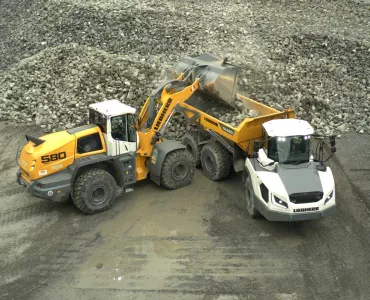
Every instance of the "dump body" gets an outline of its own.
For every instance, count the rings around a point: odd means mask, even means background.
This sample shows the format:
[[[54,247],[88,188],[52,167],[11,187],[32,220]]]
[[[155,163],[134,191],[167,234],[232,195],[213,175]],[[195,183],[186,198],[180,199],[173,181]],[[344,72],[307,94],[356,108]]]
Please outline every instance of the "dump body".
[[[253,110],[259,113],[259,117],[249,118],[245,118],[236,128],[226,123],[221,121],[217,118],[212,116],[204,111],[202,107],[202,101],[200,97],[190,97],[186,102],[179,104],[183,108],[183,112],[189,119],[195,115],[199,115],[195,121],[205,130],[211,130],[223,137],[225,139],[236,144],[247,153],[252,153],[253,149],[253,145],[252,140],[261,139],[262,135],[262,124],[273,119],[290,118],[295,118],[293,110],[279,111],[248,98],[240,94],[236,94],[236,99],[242,102],[247,110]]]
[[[179,102],[178,105],[186,116],[191,118],[206,130],[211,130],[230,142],[237,144],[240,148],[249,153],[252,151],[252,140],[262,137],[262,124],[270,120],[280,118],[294,118],[293,110],[279,111],[252,100],[242,95],[236,93],[239,68],[229,63],[224,59],[220,59],[207,53],[200,54],[202,55],[186,56],[181,58],[174,68],[174,73],[175,77],[183,75],[185,83],[192,84],[198,79],[199,85],[196,91],[187,99]],[[253,110],[258,112],[259,117],[249,118],[245,118],[236,128],[210,115],[207,111],[205,104],[207,98],[212,99],[216,105],[226,105],[235,109],[236,100],[243,102],[245,110]]]

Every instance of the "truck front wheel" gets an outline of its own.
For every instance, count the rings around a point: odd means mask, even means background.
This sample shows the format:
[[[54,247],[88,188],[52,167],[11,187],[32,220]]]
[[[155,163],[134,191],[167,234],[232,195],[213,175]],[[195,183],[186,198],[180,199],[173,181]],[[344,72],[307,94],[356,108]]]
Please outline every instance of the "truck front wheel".
[[[203,170],[206,176],[210,179],[214,181],[220,180],[225,178],[230,175],[231,169],[231,156],[229,152],[220,144],[216,142],[212,142],[205,145],[201,152],[201,162]]]
[[[253,188],[250,176],[249,175],[246,179],[245,190],[246,204],[247,210],[249,214],[252,218],[255,218],[259,216],[260,215],[258,211],[255,209],[254,202],[254,195]]]
[[[90,215],[102,212],[110,208],[114,204],[117,194],[117,185],[113,176],[104,170],[100,169],[89,169],[79,175],[75,181],[73,191],[73,201],[76,207],[86,214],[90,214]]]
[[[185,186],[189,184],[194,176],[195,170],[195,161],[193,156],[188,150],[184,149],[179,149],[169,153],[166,157],[163,163],[161,171],[161,185],[168,189],[174,190]]]

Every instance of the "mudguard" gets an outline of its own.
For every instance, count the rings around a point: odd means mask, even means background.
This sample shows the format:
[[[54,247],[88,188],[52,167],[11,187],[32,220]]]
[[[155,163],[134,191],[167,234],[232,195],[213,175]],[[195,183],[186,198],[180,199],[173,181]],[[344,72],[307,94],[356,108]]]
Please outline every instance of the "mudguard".
[[[160,177],[163,163],[166,156],[171,152],[180,149],[186,149],[186,146],[177,141],[170,140],[166,140],[162,142],[154,145],[150,160],[149,166],[149,170],[150,178],[153,181],[158,185],[160,185]]]

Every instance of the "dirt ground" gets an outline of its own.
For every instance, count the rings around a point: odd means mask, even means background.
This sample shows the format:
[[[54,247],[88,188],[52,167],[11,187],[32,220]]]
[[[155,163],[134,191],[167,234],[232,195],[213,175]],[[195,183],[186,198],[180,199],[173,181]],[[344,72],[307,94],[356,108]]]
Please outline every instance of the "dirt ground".
[[[302,299],[369,299],[370,288],[368,281],[370,274],[370,243],[368,236],[370,225],[370,204],[368,183],[370,178],[370,153],[364,150],[370,141],[369,136],[349,135],[338,141],[338,152],[331,164],[335,175],[337,190],[338,213],[336,217],[297,223],[271,223],[262,218],[253,221],[245,211],[239,175],[218,183],[210,181],[198,170],[191,186],[174,191],[166,191],[149,181],[137,184],[134,192],[120,197],[112,209],[99,215],[87,216],[80,213],[71,203],[57,204],[32,197],[21,187],[15,183],[15,156],[18,145],[24,143],[24,133],[38,132],[37,128],[15,127],[1,123],[0,128],[0,141],[3,147],[0,157],[0,299],[241,299],[293,300]]]

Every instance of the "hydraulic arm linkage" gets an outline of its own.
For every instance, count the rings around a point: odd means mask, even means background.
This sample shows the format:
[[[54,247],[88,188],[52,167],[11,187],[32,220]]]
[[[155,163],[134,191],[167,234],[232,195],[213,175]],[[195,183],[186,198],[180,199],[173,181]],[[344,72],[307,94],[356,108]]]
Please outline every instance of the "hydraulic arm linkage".
[[[155,144],[158,140],[162,138],[166,130],[168,124],[176,110],[183,103],[190,98],[193,93],[199,89],[199,77],[190,85],[186,80],[182,80],[184,75],[182,73],[178,79],[166,82],[156,89],[146,101],[142,110],[140,113],[137,124],[139,133],[151,136],[151,144]]]

